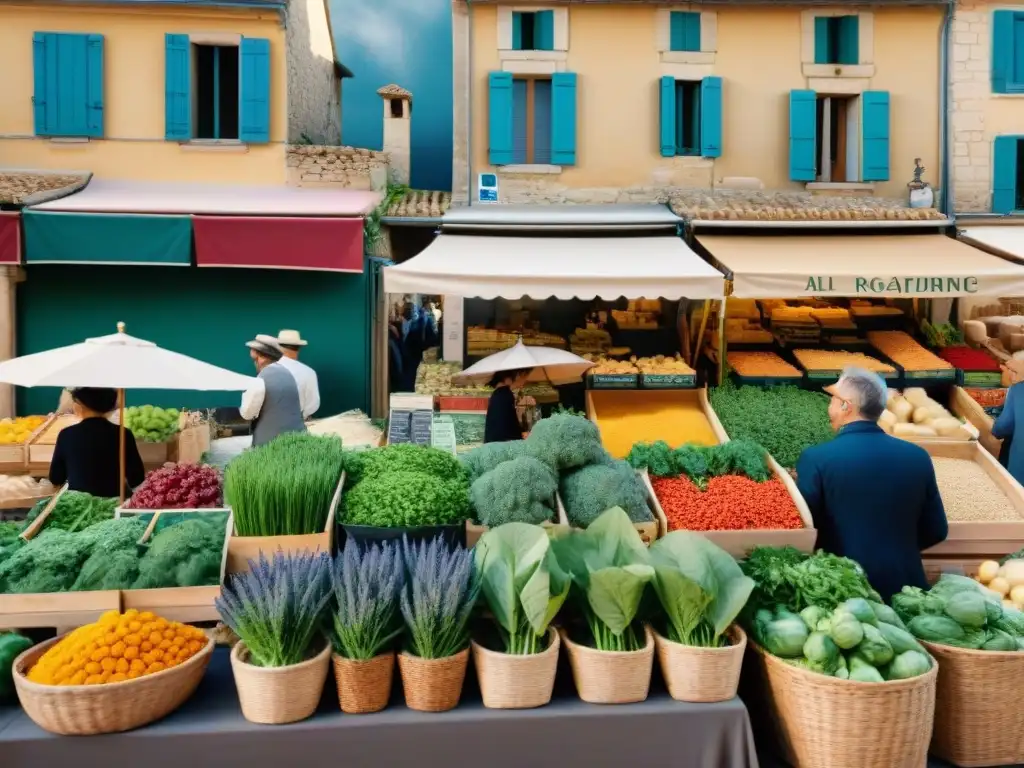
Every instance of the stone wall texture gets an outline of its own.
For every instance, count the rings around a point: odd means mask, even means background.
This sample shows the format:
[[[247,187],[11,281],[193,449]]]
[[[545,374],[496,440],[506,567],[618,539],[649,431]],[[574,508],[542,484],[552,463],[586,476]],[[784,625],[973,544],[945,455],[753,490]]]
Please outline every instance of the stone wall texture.
[[[340,80],[336,73],[329,21],[323,0],[290,0],[287,11],[288,91],[289,114],[288,125],[288,138],[290,142],[310,141],[321,144],[341,143],[341,131]]]
[[[374,150],[342,146],[294,145],[287,149],[288,185],[301,187],[344,188],[381,191],[386,187],[389,158],[388,153]]]

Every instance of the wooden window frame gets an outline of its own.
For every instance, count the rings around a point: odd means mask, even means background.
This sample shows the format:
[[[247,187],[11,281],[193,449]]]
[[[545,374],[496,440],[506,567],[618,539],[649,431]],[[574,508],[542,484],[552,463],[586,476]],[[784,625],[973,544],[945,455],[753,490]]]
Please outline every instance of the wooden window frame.
[[[535,98],[535,82],[540,81],[552,82],[551,74],[528,74],[524,75],[514,75],[513,80],[527,81],[526,100],[526,156],[523,165],[545,165],[551,163],[537,163],[535,157],[535,129],[536,123]]]

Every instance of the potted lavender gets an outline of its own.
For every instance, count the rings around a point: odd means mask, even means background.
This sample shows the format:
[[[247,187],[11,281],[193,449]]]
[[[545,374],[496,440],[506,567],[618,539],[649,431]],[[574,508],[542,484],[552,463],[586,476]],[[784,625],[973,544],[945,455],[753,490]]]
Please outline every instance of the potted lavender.
[[[335,560],[332,576],[335,607],[332,619],[333,663],[341,710],[354,714],[378,712],[386,707],[392,686],[395,658],[392,643],[402,630],[398,598],[405,578],[399,542],[366,545],[365,550],[351,537]]]
[[[408,635],[407,648],[397,657],[407,706],[417,711],[438,712],[450,710],[458,705],[469,659],[469,619],[479,591],[479,583],[475,577],[472,552],[460,547],[451,550],[440,536],[428,542],[411,543],[406,537],[403,543],[407,580],[401,594],[401,609]]]
[[[286,554],[279,550],[269,561],[261,551],[258,560],[249,560],[249,571],[231,575],[215,604],[223,620],[240,639],[231,653],[231,663],[243,715],[249,721],[262,724],[282,724],[296,722],[312,715],[318,705],[329,668],[331,647],[321,633],[321,621],[331,597],[331,559],[326,553]]]

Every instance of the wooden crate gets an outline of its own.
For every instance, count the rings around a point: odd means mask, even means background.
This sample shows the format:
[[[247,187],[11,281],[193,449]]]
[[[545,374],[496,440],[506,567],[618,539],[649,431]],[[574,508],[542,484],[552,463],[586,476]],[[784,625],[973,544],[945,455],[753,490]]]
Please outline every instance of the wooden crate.
[[[26,468],[28,451],[26,439],[26,443],[16,444],[6,444],[0,445],[0,474],[19,474],[24,472]]]
[[[0,630],[42,628],[72,629],[96,621],[104,612],[121,609],[121,593],[117,589],[87,592],[67,592],[43,594],[0,594]]]
[[[560,532],[568,530],[570,526],[567,519],[564,507],[559,496],[556,493],[556,504],[557,508],[556,512],[557,522],[544,521],[541,526],[552,530],[549,532]],[[483,535],[489,530],[488,526],[475,523],[471,520],[466,520],[466,548],[472,548]]]
[[[987,558],[972,557],[956,558],[930,557],[926,556],[922,558],[926,577],[930,584],[934,584],[944,572],[973,578],[977,576],[981,563]]]
[[[64,414],[55,413],[50,415],[46,422],[37,429],[29,439],[26,445],[26,465],[28,470],[47,471],[53,456],[55,443],[39,442],[48,429],[57,421],[63,419],[68,420],[68,426],[78,422],[77,418]]]
[[[975,521],[967,522],[949,521],[949,535],[945,541],[924,551],[925,557],[954,558],[974,557],[980,560],[1001,558],[1024,547],[1024,489],[996,459],[976,442],[943,443],[937,442],[923,442],[919,443],[931,456],[975,461],[981,466],[996,485],[1006,496],[1021,517],[1020,521]]]
[[[247,571],[249,559],[258,559],[260,552],[269,557],[279,550],[289,553],[299,553],[303,551],[322,551],[332,555],[334,542],[336,514],[345,483],[345,473],[343,470],[335,491],[328,513],[325,529],[322,533],[300,535],[255,537],[239,535],[233,527],[227,549],[226,574],[232,574]]]
[[[964,419],[978,431],[980,444],[994,456],[998,457],[1002,444],[1002,440],[996,439],[992,434],[994,419],[985,412],[984,408],[980,405],[961,387],[957,386],[952,388],[950,399],[950,409],[953,414]]]

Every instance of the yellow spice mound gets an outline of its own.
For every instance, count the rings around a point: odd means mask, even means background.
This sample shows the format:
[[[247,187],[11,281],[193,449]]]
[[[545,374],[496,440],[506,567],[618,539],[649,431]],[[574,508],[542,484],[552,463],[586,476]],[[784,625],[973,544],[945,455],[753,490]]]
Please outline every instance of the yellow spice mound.
[[[47,685],[92,685],[120,682],[156,673],[183,663],[203,649],[208,641],[202,630],[191,626],[165,620],[148,611],[140,612],[133,609],[121,614],[115,611],[107,612],[95,623],[78,628],[48,650],[29,671],[28,680]]]

